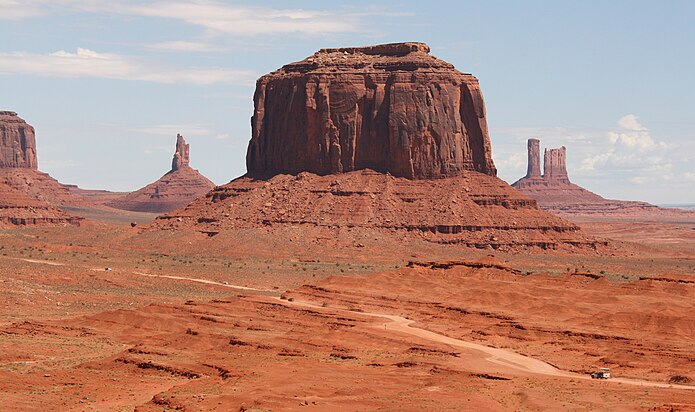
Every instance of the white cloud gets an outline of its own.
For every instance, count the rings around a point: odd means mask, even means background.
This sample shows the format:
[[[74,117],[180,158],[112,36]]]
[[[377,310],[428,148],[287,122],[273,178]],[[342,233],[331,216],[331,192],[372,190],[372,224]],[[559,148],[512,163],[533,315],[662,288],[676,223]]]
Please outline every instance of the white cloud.
[[[207,85],[223,83],[228,84],[234,84],[253,85],[257,76],[249,71],[224,68],[179,68],[151,63],[141,59],[129,56],[106,53],[100,53],[79,47],[75,53],[61,50],[46,55],[21,52],[0,53],[0,74],[17,74],[34,75],[50,77],[92,77],[125,80],[135,80],[170,84],[183,83],[199,85]]]
[[[602,148],[601,152],[585,157],[582,161],[579,171],[597,171],[602,170],[607,173],[623,173],[631,175],[628,180],[636,185],[656,181],[673,180],[673,166],[669,159],[667,151],[669,145],[664,142],[656,141],[652,138],[648,129],[639,122],[637,116],[630,114],[619,119],[617,123],[619,128],[605,133],[605,139],[608,144]]]
[[[39,17],[45,14],[45,11],[38,5],[29,2],[10,0],[0,0],[0,20],[20,20],[30,18]]]
[[[494,159],[496,166],[500,169],[512,170],[517,171],[522,170],[526,168],[527,158],[522,152],[516,152],[510,154],[507,156],[496,158]]]
[[[608,132],[607,136],[610,142],[615,145],[628,147],[637,149],[641,151],[647,151],[656,148],[657,146],[666,147],[666,143],[662,142],[656,143],[652,138],[646,128],[638,122],[638,117],[630,113],[618,120],[618,125],[622,130],[615,132]]]
[[[358,15],[344,15],[318,10],[290,9],[279,9],[266,7],[230,4],[211,0],[134,2],[125,0],[99,1],[87,0],[60,0],[56,1],[40,0],[26,0],[22,5],[12,0],[0,0],[2,2],[13,5],[19,18],[35,17],[36,13],[61,12],[82,12],[171,19],[202,27],[212,32],[242,35],[297,33],[312,35],[319,34],[353,32],[359,31]],[[28,11],[34,10],[33,14]]]
[[[40,160],[40,167],[44,170],[61,170],[70,169],[83,166],[84,163],[70,159],[63,160],[51,159],[47,160]]]
[[[636,115],[632,114],[627,114],[629,115],[624,116],[618,120],[618,125],[622,128],[626,130],[635,131],[645,131],[647,130],[644,126],[640,124]]]
[[[688,143],[672,141],[668,143],[656,137],[649,128],[642,124],[636,115],[630,114],[617,119],[615,128],[608,130],[569,126],[512,127],[492,129],[494,158],[501,177],[511,183],[526,174],[526,140],[530,137],[540,137],[542,148],[567,146],[568,171],[571,179],[585,185],[590,189],[606,195],[622,191],[626,194],[631,186],[635,190],[644,190],[640,185],[659,183],[668,186],[674,187],[686,181],[690,182],[695,181],[695,175],[692,171],[694,147],[687,147]],[[645,195],[640,192],[635,198]]]

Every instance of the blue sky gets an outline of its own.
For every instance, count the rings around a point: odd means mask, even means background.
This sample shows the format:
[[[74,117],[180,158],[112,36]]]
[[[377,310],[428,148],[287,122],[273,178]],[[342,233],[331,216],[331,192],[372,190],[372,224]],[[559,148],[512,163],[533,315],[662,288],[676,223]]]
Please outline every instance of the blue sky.
[[[91,188],[132,191],[156,179],[168,170],[177,132],[182,133],[191,145],[191,164],[220,185],[244,173],[255,79],[289,62],[301,60],[322,47],[356,46],[401,41],[424,41],[432,47],[432,54],[479,78],[486,101],[494,158],[500,177],[511,183],[525,173],[525,142],[528,137],[540,137],[542,147],[567,146],[570,179],[606,197],[665,203],[695,203],[695,23],[695,2],[683,1],[410,1],[184,1],[0,0],[0,110],[13,110],[37,128],[39,167],[63,182]]]

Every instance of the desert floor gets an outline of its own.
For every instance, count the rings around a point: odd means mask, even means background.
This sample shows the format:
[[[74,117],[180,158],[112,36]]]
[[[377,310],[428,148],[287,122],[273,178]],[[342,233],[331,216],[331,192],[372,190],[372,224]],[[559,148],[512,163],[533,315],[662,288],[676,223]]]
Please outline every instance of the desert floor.
[[[64,228],[3,229],[0,238],[0,410],[189,410],[474,410],[478,411],[589,410],[695,411],[695,222],[607,221],[595,217],[576,220],[588,233],[611,240],[607,251],[574,253],[536,250],[511,253],[432,244],[415,238],[397,239],[389,233],[314,233],[303,228],[245,230],[209,238],[197,233],[152,232],[145,228],[94,223]],[[611,367],[614,379],[591,380],[588,373],[600,367]]]

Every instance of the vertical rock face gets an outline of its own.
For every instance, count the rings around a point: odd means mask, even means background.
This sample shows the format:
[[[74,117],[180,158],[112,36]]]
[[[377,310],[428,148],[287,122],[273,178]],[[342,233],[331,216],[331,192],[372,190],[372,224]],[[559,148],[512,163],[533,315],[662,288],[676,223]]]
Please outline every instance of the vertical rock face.
[[[18,116],[17,113],[9,111],[0,111],[0,168],[27,168],[35,170],[37,169],[36,145],[34,128]]]
[[[190,160],[190,149],[189,144],[186,143],[184,138],[181,134],[177,134],[176,150],[172,162],[172,167],[171,171],[176,171],[183,167],[188,167]]]
[[[473,75],[460,73],[450,64],[429,55],[429,47],[422,43],[399,43],[378,46],[321,50],[303,61],[286,65],[258,80],[254,100],[255,110],[252,119],[252,135],[247,154],[247,168],[250,176],[270,176],[282,173],[295,174],[306,171],[322,175],[368,169],[412,179],[424,179],[454,176],[463,171],[476,171],[495,176],[496,170],[492,160],[483,97],[477,80]]]
[[[527,171],[526,178],[541,178],[540,151],[540,140],[532,138],[528,139],[528,166]]]
[[[568,185],[572,183],[569,180],[566,165],[566,149],[563,145],[561,148],[545,149],[543,166],[544,172],[541,176],[540,153],[540,139],[530,138],[527,145],[528,155],[527,175],[511,185],[517,189],[523,189],[538,186],[545,187],[559,185]]]
[[[560,182],[569,184],[569,181],[566,166],[566,149],[563,145],[561,148],[545,149],[544,158],[544,173],[543,178],[548,181]]]

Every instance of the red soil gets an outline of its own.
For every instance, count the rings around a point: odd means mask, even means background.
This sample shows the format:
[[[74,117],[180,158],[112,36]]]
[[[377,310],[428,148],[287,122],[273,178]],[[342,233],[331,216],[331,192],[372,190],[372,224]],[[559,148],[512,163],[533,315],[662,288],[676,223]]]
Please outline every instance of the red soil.
[[[188,206],[158,218],[149,231],[197,232],[212,236],[241,229],[266,228],[279,234],[293,227],[309,228],[302,230],[366,229],[383,234],[392,234],[398,237],[407,235],[438,244],[457,244],[481,248],[491,248],[503,250],[535,248],[546,249],[568,249],[578,247],[593,251],[602,243],[582,233],[577,226],[538,209],[533,201],[518,193],[498,178],[475,172],[466,172],[451,178],[432,180],[411,180],[365,170],[336,175],[320,176],[304,172],[296,176],[278,175],[266,181],[242,177],[216,189]]]

